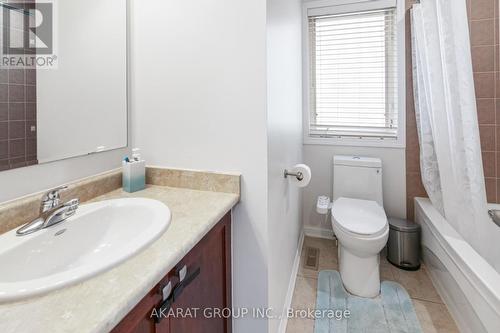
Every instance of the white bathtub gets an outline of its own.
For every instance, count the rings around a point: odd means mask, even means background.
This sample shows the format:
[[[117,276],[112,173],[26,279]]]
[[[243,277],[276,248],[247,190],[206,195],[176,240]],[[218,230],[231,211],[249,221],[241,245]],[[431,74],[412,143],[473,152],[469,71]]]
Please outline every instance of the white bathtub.
[[[432,205],[428,199],[415,198],[415,214],[416,222],[422,226],[422,249],[424,262],[438,291],[462,333],[500,332],[500,274],[479,255],[451,226]],[[496,209],[500,209],[500,205],[490,205]],[[500,255],[500,239],[497,249]]]

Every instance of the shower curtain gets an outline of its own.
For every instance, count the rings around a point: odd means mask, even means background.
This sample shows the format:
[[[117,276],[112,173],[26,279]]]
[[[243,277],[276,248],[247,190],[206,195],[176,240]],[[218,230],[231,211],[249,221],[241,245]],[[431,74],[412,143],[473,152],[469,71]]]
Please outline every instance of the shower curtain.
[[[423,0],[413,6],[411,18],[412,23],[413,75],[416,119],[421,153],[421,171],[423,184],[433,204],[470,245],[494,266],[495,259],[491,254],[492,245],[487,243],[492,240],[487,231],[490,227],[488,223],[492,224],[487,213],[487,207],[475,97],[467,16],[465,0]]]

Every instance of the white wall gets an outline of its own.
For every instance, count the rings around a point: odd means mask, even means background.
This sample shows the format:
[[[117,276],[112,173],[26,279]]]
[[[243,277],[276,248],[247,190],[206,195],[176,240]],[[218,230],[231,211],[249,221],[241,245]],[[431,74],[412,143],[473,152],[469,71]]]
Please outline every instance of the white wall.
[[[302,90],[301,75],[301,0],[267,0],[267,42],[268,108],[267,112],[268,136],[268,190],[269,202],[268,206],[269,268],[269,306],[279,313],[283,309],[302,226],[301,213],[301,191],[283,178],[283,170],[302,162],[302,103],[301,96]],[[277,332],[279,320],[270,320],[269,332]]]
[[[316,228],[328,230],[332,229],[330,219],[326,220],[324,215],[317,214],[315,209],[317,196],[324,195],[333,196],[332,190],[333,184],[333,156],[337,154],[340,155],[356,155],[382,158],[383,167],[383,183],[384,207],[387,215],[391,217],[406,218],[406,178],[405,149],[397,148],[357,147],[322,145],[304,145],[304,160],[311,168],[313,176],[310,185],[304,189],[303,196],[303,217],[304,225],[309,228]]]
[[[233,307],[267,307],[268,283],[267,172],[266,90],[266,0],[218,0],[178,1],[151,0],[147,2],[132,0],[131,20],[132,42],[132,120],[134,145],[142,148],[146,163],[171,167],[243,172],[241,201],[233,212]],[[267,332],[267,320],[234,320],[234,333]]]
[[[79,179],[107,171],[121,166],[122,159],[129,153],[129,149],[125,148],[111,151],[54,162],[15,169],[0,172],[0,203],[26,195],[45,190]]]

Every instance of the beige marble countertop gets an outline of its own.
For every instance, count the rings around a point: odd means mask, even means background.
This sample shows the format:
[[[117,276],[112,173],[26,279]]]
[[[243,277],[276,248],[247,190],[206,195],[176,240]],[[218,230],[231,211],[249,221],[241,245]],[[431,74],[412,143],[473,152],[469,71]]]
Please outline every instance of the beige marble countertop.
[[[165,203],[172,211],[172,221],[167,231],[149,247],[125,262],[110,270],[81,283],[35,298],[31,298],[24,301],[0,304],[0,333],[43,333],[108,332],[167,274],[239,200],[239,194],[214,192],[152,185],[148,185],[145,190],[130,194],[119,189],[91,200],[94,201],[126,197],[143,197],[156,199]]]

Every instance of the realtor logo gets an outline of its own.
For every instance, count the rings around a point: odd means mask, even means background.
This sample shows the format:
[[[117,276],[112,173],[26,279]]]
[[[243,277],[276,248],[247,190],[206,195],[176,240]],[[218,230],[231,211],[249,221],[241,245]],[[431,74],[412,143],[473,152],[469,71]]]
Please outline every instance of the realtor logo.
[[[23,1],[0,2],[0,8],[2,12],[3,21],[2,25],[3,31],[2,50],[3,52],[0,67],[19,67],[54,68],[55,62],[57,58],[55,55],[54,31],[55,24],[54,5],[53,1],[27,0]]]

